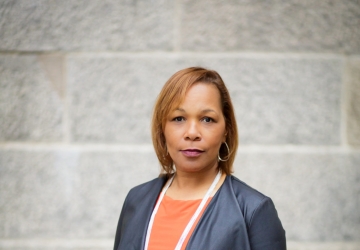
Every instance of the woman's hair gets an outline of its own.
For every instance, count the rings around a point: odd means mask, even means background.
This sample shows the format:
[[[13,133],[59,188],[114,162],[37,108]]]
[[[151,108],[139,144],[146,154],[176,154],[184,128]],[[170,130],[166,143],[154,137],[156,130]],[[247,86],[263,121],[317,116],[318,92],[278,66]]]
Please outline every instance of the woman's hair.
[[[152,123],[152,139],[156,154],[164,171],[168,174],[174,173],[174,163],[167,151],[166,142],[164,134],[164,130],[166,121],[170,112],[176,108],[185,98],[187,92],[191,86],[197,83],[201,83],[214,84],[219,91],[221,102],[223,115],[225,120],[226,142],[229,146],[230,152],[228,152],[227,147],[223,144],[221,145],[219,154],[222,159],[227,159],[227,161],[219,161],[218,165],[220,169],[228,175],[233,172],[233,164],[238,145],[238,137],[236,121],[233,107],[228,90],[219,74],[215,71],[199,67],[190,67],[176,72],[164,85],[157,99],[154,109]]]

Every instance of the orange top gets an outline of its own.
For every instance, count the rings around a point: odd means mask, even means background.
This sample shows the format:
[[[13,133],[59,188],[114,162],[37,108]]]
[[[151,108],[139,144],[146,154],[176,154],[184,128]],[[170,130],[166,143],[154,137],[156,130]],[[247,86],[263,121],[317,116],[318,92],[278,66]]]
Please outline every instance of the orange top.
[[[161,203],[155,216],[150,237],[148,248],[150,250],[164,250],[175,249],[176,246],[184,230],[188,223],[200,204],[203,199],[191,200],[175,200],[166,195],[165,195]],[[198,222],[212,198],[210,197],[198,217],[188,234],[183,244],[181,250],[185,249],[188,242]]]

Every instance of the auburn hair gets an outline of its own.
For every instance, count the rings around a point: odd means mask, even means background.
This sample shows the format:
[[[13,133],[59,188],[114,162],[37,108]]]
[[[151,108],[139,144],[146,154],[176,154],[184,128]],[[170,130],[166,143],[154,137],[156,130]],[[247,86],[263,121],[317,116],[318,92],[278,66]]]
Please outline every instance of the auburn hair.
[[[158,97],[154,107],[152,122],[152,139],[155,151],[162,168],[168,175],[175,171],[173,160],[167,152],[166,142],[164,134],[164,130],[166,121],[170,112],[177,108],[184,99],[187,92],[191,86],[197,83],[203,83],[215,85],[219,91],[220,95],[223,115],[225,119],[226,142],[230,148],[229,153],[226,146],[222,144],[220,148],[219,154],[222,159],[227,159],[227,161],[219,161],[218,166],[220,169],[228,175],[233,172],[233,164],[237,150],[238,144],[238,137],[237,126],[233,107],[229,93],[221,77],[216,71],[198,67],[190,67],[179,71],[172,75],[163,87]]]

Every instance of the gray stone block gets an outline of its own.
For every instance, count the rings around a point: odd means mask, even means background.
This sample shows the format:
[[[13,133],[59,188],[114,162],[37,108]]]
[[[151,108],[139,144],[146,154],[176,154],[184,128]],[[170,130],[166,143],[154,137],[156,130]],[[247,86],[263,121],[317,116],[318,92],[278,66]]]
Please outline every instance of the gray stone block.
[[[182,50],[199,51],[228,51],[241,50],[264,51],[308,51],[360,53],[360,3],[352,0],[338,1],[327,0],[323,1],[305,1],[299,0],[283,1],[279,0],[271,1],[260,0],[256,1],[234,1],[230,0],[220,1],[213,0],[209,1],[205,0],[198,1],[184,0],[182,7],[180,42]]]
[[[66,250],[105,250],[112,249],[114,243],[114,239],[0,239],[0,249],[5,250]]]
[[[76,56],[70,58],[68,64],[70,105],[70,116],[72,120],[73,141],[93,141],[131,143],[150,143],[150,123],[152,110],[155,99],[166,80],[174,73],[182,68],[197,65],[213,68],[221,74],[227,84],[235,106],[242,144],[298,144],[329,145],[340,144],[340,106],[342,63],[340,58],[292,57],[250,56],[237,54],[229,56],[223,55],[194,56],[188,55],[175,57],[146,55],[134,57],[120,56]]]
[[[293,57],[249,56],[243,56],[239,58],[220,58],[216,60],[209,60],[203,64],[215,69],[222,75],[225,82],[228,86],[236,111],[241,144],[296,144],[319,145],[335,145],[340,143],[340,122],[341,118],[340,109],[342,69],[342,63],[340,58]]]
[[[347,67],[347,102],[348,100],[347,107],[347,139],[349,144],[353,146],[360,147],[360,59],[353,59],[348,62]]]
[[[0,150],[0,238],[19,239],[113,239],[119,214],[126,194],[130,188],[156,177],[159,172],[157,160],[151,151],[97,150],[65,149],[42,150]],[[360,214],[358,210],[360,203],[360,153],[349,153],[338,151],[321,151],[307,152],[283,150],[277,152],[240,150],[235,165],[235,175],[250,185],[273,199],[287,234],[288,240],[305,241],[360,241]]]
[[[111,57],[102,56],[98,57],[84,57],[80,56],[69,58],[68,69],[70,109],[71,125],[72,136],[74,141],[88,142],[91,141],[116,142],[134,144],[138,143],[151,142],[150,127],[151,118],[154,102],[162,86],[171,75],[180,68],[175,67],[176,60],[160,58],[160,59],[149,56],[132,58],[127,56]]]
[[[52,238],[69,239],[114,238],[117,223],[125,196],[131,187],[157,177],[160,169],[153,153],[141,152],[136,153],[116,151],[109,152],[101,151],[80,151],[76,149],[63,149],[45,151],[33,150],[29,151],[15,150],[0,150],[0,238],[38,238],[47,239]]]
[[[31,240],[18,239],[16,240],[0,240],[0,248],[3,250],[67,250],[107,250],[113,248],[113,239],[109,240],[94,240],[90,239],[86,240],[41,240],[37,239]],[[360,250],[360,242],[299,242],[287,241],[287,249],[290,250]]]
[[[286,232],[288,240],[303,241],[360,241],[360,214],[359,210],[360,204],[360,153],[341,152],[326,150],[314,150],[306,152],[301,152],[281,150],[265,152],[240,150],[235,165],[235,175],[245,182],[273,199]]]
[[[90,50],[94,51],[111,50],[168,50],[172,47],[173,39],[173,20],[174,12],[172,2],[160,0],[149,1],[143,0],[134,2],[125,0],[120,1],[110,0],[99,1],[95,0],[66,1],[49,1],[45,0],[31,1],[24,0],[18,1],[6,0],[0,2],[0,50],[40,51],[69,50]]]
[[[62,56],[45,56],[39,57],[31,55],[0,55],[0,141],[58,141],[62,139],[63,133],[62,129],[63,119],[62,120],[64,105],[61,92],[59,90],[62,84],[58,77],[52,78],[56,75],[62,75],[61,69],[56,67],[62,64]]]
[[[359,250],[360,248],[360,243],[358,242],[352,242],[344,241],[342,242],[287,242],[287,249],[290,250]]]
[[[5,250],[71,250],[107,250],[113,248],[113,239],[105,240],[94,240],[90,239],[86,240],[46,240],[32,239],[34,240],[22,239],[11,240],[5,239],[7,240],[0,240],[0,249]],[[360,242],[299,242],[287,241],[287,249],[290,250],[360,250]]]

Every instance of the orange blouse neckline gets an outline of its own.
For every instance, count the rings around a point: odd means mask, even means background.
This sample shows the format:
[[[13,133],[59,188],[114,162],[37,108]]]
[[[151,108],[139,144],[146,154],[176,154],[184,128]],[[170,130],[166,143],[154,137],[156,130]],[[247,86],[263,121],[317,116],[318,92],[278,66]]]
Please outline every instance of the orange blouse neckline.
[[[160,205],[157,213],[155,217],[149,241],[148,250],[163,250],[174,249],[180,238],[186,226],[202,201],[202,199],[188,200],[177,200],[170,197],[165,194],[163,199]],[[197,224],[205,210],[212,198],[210,196],[199,216],[195,222],[183,244],[181,250],[185,249],[188,242]]]

